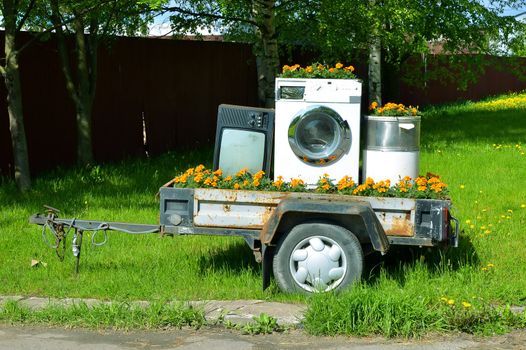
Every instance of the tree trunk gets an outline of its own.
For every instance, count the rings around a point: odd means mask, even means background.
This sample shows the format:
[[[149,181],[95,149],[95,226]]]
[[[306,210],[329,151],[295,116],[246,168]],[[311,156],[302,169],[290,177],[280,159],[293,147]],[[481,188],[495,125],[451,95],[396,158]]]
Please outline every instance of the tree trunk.
[[[80,165],[87,165],[93,162],[92,133],[92,109],[95,92],[96,73],[97,65],[97,50],[96,33],[84,34],[85,25],[80,15],[76,15],[72,23],[75,32],[76,56],[76,75],[77,81],[75,82],[71,69],[69,52],[67,46],[66,39],[62,30],[60,19],[58,0],[50,1],[52,10],[51,19],[54,25],[57,29],[57,41],[59,54],[66,83],[67,90],[74,103],[76,111],[77,135],[77,163]],[[92,17],[94,23],[90,23],[90,28],[96,27],[96,18]]]
[[[371,30],[369,48],[368,77],[368,91],[369,103],[376,102],[381,105],[382,103],[382,73],[381,75],[382,68],[381,45],[381,41],[378,34],[380,23],[373,23],[374,27]],[[373,10],[376,5],[376,0],[369,0],[369,4]]]
[[[12,143],[14,162],[14,174],[17,185],[21,191],[25,191],[29,189],[31,185],[30,173],[27,144],[24,126],[21,87],[19,72],[18,59],[16,48],[16,34],[17,28],[16,17],[17,13],[15,7],[14,1],[10,0],[3,0],[3,15],[5,23],[5,65],[2,69],[3,74],[7,91],[7,101],[9,120],[9,124]]]
[[[382,103],[382,76],[381,72],[382,68],[381,61],[381,46],[379,38],[374,37],[369,47],[369,62],[368,77],[368,81],[369,103],[376,102],[381,105]]]
[[[256,33],[259,39],[254,46],[256,57],[258,80],[258,96],[259,104],[266,107],[274,107],[275,101],[274,97],[275,77],[279,67],[279,60],[277,40],[274,19],[274,10],[275,0],[253,0],[253,12],[254,18],[257,24]]]

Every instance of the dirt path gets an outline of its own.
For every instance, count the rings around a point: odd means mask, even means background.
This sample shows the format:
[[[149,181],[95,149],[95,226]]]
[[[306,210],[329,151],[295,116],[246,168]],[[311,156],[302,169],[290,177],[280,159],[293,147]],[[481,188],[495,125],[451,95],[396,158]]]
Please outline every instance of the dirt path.
[[[206,349],[223,350],[252,349],[329,349],[396,350],[400,349],[425,350],[475,349],[479,350],[500,349],[526,349],[526,330],[518,331],[508,335],[492,337],[475,337],[467,335],[439,336],[415,340],[386,340],[382,338],[313,337],[298,330],[283,334],[261,335],[256,336],[244,335],[237,331],[229,331],[222,328],[208,328],[197,330],[190,329],[163,331],[143,331],[123,332],[37,327],[16,327],[4,325],[0,325],[0,350],[38,349],[43,350],[64,350],[68,349],[85,350],[91,349],[104,350],[129,349]]]

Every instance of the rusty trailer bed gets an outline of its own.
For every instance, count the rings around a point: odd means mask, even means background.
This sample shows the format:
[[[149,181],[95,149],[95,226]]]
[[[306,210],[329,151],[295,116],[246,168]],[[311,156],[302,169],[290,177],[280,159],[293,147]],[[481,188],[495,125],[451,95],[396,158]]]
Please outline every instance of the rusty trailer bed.
[[[214,234],[237,235],[247,238],[258,239],[261,230],[280,202],[285,199],[292,199],[308,201],[348,202],[350,206],[357,203],[368,203],[372,208],[391,244],[426,246],[433,246],[449,239],[449,211],[451,204],[449,200],[434,200],[422,199],[371,197],[309,193],[256,191],[213,189],[190,189],[163,187],[160,191],[161,196],[160,211],[161,225],[164,225],[166,232],[181,234]]]

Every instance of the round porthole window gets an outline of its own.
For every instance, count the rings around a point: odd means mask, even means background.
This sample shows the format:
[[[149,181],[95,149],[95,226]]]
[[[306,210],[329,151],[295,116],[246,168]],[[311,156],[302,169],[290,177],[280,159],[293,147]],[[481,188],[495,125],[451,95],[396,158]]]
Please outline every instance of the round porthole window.
[[[293,120],[289,127],[288,133],[289,143],[296,156],[304,162],[313,165],[322,166],[330,164],[338,160],[341,156],[349,151],[351,146],[351,133],[347,122],[336,112],[332,109],[324,106],[312,106],[298,113]]]

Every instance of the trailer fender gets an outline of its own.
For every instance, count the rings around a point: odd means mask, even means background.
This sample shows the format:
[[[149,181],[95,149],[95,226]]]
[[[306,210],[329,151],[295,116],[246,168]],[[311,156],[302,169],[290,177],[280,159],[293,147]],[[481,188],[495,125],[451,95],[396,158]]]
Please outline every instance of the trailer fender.
[[[311,200],[307,201],[299,199],[288,198],[281,201],[263,227],[260,233],[260,239],[263,245],[271,246],[276,244],[280,237],[287,232],[294,226],[298,224],[310,221],[321,221],[333,223],[346,228],[355,234],[361,243],[370,243],[373,249],[385,254],[389,248],[389,242],[381,224],[369,203],[364,201],[349,202],[347,201],[317,200]]]

